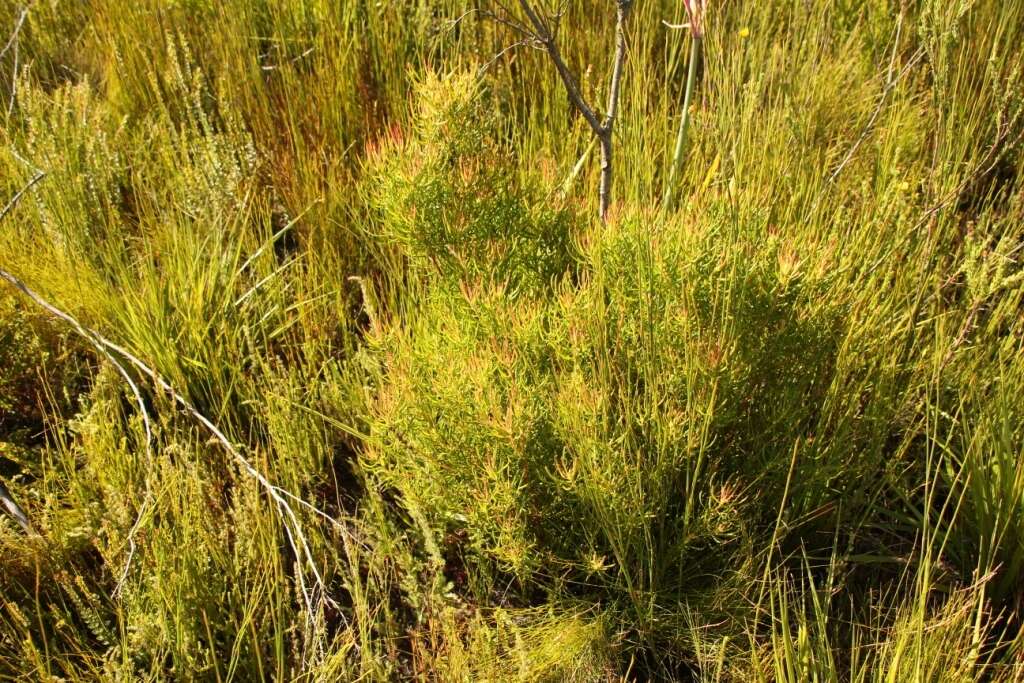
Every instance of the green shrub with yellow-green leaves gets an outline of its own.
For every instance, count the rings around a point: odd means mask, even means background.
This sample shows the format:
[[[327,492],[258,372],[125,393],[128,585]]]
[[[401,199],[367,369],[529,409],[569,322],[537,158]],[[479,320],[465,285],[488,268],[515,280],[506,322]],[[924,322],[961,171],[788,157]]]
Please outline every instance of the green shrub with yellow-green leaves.
[[[0,267],[35,295],[10,287],[0,295],[0,479],[33,524],[30,533],[0,514],[0,678],[15,680],[829,681],[1024,681],[1021,641],[1024,552],[1024,229],[1024,56],[1024,6],[997,0],[711,3],[704,18],[704,53],[673,208],[663,207],[690,54],[683,2],[634,2],[616,133],[614,201],[606,223],[596,220],[598,165],[589,128],[570,103],[548,57],[491,15],[498,3],[281,1],[28,3],[0,0],[0,204],[7,207],[0,222]],[[608,2],[566,2],[556,40],[587,102],[605,98],[615,18]],[[81,329],[37,305],[43,300],[76,320]]]

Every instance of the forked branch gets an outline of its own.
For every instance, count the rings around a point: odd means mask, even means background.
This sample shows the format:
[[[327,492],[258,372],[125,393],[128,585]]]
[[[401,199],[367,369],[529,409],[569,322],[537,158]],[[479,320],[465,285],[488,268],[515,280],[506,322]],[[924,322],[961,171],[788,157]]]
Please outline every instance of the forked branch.
[[[559,16],[545,16],[528,0],[518,0],[519,7],[526,20],[521,21],[511,17],[507,11],[505,15],[490,14],[499,23],[511,27],[548,55],[565,89],[571,104],[587,123],[601,148],[601,169],[599,195],[599,215],[602,222],[606,222],[611,199],[613,176],[613,132],[619,104],[624,66],[628,51],[626,27],[633,0],[616,0],[615,50],[612,59],[611,80],[605,112],[602,116],[584,97],[578,80],[566,62],[559,48],[553,27],[557,24]]]

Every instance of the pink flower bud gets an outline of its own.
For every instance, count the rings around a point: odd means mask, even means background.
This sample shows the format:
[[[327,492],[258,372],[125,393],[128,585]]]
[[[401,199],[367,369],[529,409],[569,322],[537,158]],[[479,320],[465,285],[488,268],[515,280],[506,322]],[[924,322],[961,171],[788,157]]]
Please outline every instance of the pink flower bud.
[[[705,0],[682,0],[688,17],[692,35],[696,38],[702,37],[703,30],[702,23],[705,6]]]

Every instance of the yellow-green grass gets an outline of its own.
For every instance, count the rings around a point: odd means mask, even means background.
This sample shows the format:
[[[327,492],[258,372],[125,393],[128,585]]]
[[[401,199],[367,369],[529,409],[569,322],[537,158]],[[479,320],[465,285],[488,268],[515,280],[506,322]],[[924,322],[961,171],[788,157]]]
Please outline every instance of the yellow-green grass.
[[[1020,640],[1024,558],[1024,177],[1024,4],[994,0],[712,2],[673,208],[663,210],[691,51],[682,1],[635,0],[616,133],[613,205],[606,225],[597,219],[599,173],[589,134],[544,52],[522,45],[496,2],[456,0],[385,2],[307,0],[0,3],[0,207],[25,190],[0,221],[0,268],[106,341],[76,329],[12,286],[0,290],[0,476],[38,534],[0,515],[0,680],[951,681],[1023,680]],[[604,102],[613,47],[614,2],[566,2],[557,41],[589,102]]]

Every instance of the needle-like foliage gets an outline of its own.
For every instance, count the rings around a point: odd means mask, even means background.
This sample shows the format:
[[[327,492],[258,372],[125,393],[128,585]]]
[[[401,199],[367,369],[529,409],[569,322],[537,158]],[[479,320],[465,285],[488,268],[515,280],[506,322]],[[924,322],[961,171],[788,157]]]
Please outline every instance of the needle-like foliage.
[[[913,682],[1023,681],[1024,463],[1024,5],[1000,0],[685,2],[680,0],[531,2],[277,0],[29,2],[0,0],[0,680],[732,681]],[[614,149],[614,194],[608,170],[588,158]]]

